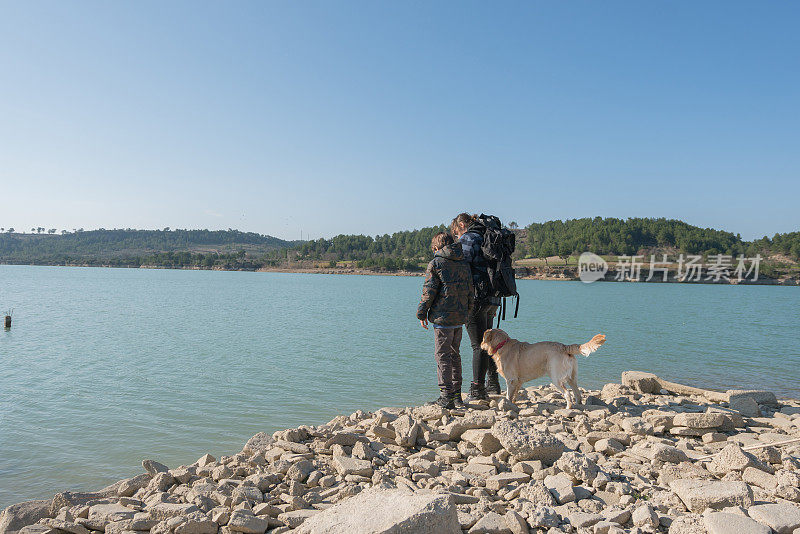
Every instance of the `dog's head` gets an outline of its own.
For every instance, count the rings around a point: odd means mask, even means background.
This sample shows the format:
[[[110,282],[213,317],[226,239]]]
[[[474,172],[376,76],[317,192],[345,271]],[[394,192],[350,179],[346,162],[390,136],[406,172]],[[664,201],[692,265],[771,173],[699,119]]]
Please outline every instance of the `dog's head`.
[[[485,350],[490,356],[493,356],[495,348],[502,343],[511,338],[506,332],[501,329],[489,329],[484,332],[481,349]]]

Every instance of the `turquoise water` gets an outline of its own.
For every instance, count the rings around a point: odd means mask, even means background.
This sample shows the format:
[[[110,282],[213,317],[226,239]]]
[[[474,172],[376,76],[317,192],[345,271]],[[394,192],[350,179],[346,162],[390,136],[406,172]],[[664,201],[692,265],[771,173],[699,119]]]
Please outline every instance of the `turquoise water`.
[[[140,460],[150,457],[173,466],[192,462],[205,453],[234,454],[256,432],[326,422],[336,415],[391,405],[410,405],[432,399],[437,395],[431,332],[422,330],[414,316],[422,278],[164,270],[0,266],[0,310],[15,308],[13,328],[0,334],[0,507],[66,490],[93,490],[141,471]],[[579,384],[597,388],[629,369],[648,370],[675,381],[710,387],[764,387],[785,396],[800,397],[799,290],[789,287],[557,282],[520,280],[521,317],[503,323],[514,338],[582,343],[598,332],[608,335],[608,344],[588,359],[580,358]],[[472,376],[467,335],[462,346],[465,376]]]

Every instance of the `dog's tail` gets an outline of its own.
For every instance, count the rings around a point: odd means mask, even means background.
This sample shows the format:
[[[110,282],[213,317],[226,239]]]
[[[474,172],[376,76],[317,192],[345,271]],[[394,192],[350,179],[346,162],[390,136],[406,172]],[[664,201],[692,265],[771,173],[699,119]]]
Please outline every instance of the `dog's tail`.
[[[581,345],[571,345],[567,346],[567,352],[571,355],[581,354],[588,357],[591,354],[600,348],[606,341],[606,336],[602,334],[597,334],[589,341]]]

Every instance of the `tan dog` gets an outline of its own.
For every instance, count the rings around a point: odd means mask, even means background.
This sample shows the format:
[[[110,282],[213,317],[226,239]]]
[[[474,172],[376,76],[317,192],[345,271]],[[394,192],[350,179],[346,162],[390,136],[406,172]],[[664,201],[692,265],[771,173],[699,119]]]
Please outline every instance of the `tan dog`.
[[[490,329],[485,331],[481,346],[493,358],[499,372],[507,382],[507,399],[512,402],[522,384],[548,374],[553,383],[563,394],[567,402],[567,408],[572,408],[573,403],[567,393],[565,385],[570,385],[577,404],[581,404],[581,396],[576,382],[577,362],[575,355],[580,354],[587,356],[596,351],[605,341],[605,335],[597,334],[588,342],[581,345],[566,345],[556,342],[527,343],[512,339],[502,329]]]

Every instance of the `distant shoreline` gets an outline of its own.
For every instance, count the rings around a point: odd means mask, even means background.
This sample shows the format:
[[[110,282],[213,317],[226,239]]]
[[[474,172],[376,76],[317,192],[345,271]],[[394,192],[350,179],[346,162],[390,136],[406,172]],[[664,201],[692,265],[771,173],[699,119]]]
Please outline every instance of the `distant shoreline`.
[[[208,268],[195,266],[183,267],[150,265],[132,266],[85,264],[29,264],[0,262],[0,265],[41,266],[60,267],[90,267],[129,269],[157,269],[170,270],[268,272],[294,274],[315,274],[346,275],[424,277],[424,271],[386,271],[358,268],[263,267],[255,269],[240,268],[236,269],[229,269],[216,267]],[[800,286],[800,280],[788,278],[784,279],[776,279],[761,275],[757,281],[747,280],[740,281],[734,280],[716,282],[702,279],[697,281],[682,282],[675,279],[674,273],[670,272],[667,281],[656,279],[645,281],[648,272],[643,269],[641,279],[635,281],[615,279],[615,274],[609,271],[604,278],[597,281],[608,282],[639,283],[659,283],[701,285],[761,285],[784,286]],[[573,266],[567,266],[536,268],[515,265],[518,280],[573,281],[581,281],[577,275],[577,268]]]

